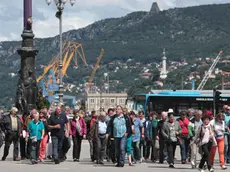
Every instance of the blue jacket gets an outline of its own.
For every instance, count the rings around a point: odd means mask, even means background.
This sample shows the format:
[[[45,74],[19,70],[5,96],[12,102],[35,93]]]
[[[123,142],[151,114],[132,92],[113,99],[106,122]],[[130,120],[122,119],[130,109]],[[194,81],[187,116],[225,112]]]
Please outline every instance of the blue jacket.
[[[143,123],[144,129],[145,138],[149,138],[147,139],[151,138],[151,131],[152,125],[152,121],[148,120],[149,121],[146,121]]]

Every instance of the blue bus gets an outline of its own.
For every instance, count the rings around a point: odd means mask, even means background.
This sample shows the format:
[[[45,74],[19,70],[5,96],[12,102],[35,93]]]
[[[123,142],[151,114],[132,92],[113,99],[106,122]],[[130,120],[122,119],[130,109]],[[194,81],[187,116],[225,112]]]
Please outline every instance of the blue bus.
[[[141,94],[135,95],[133,99],[134,103],[133,106],[133,110],[140,111],[144,111],[146,116],[147,116],[150,111],[168,111],[168,109],[173,109],[176,115],[179,114],[180,111],[189,109],[190,108],[198,109],[203,110],[213,110],[213,91],[211,90],[203,90],[199,91],[187,90],[177,90],[173,91],[169,90],[154,90],[152,94]],[[230,90],[218,90],[222,93],[221,96],[221,102],[218,106],[220,110],[224,104],[230,105]]]

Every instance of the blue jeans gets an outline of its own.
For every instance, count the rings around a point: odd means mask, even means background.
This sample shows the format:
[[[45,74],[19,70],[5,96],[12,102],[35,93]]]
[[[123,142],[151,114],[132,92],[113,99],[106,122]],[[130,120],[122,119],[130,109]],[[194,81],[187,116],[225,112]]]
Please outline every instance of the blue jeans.
[[[144,138],[141,138],[140,142],[139,142],[140,156],[140,161],[141,159],[141,158],[145,157],[145,153],[146,155],[145,151],[146,143]]]
[[[123,165],[124,165],[125,161],[125,154],[126,142],[127,138],[128,137],[124,136],[121,138],[115,138],[115,148],[117,160],[118,164]]]
[[[182,136],[181,139],[181,143],[180,147],[181,151],[180,154],[181,152],[181,159],[182,161],[186,161],[188,155],[189,141],[188,137],[186,136]]]
[[[33,143],[31,140],[31,151],[30,149],[31,153],[30,151],[31,159],[32,160],[33,160],[37,161],[39,156],[40,142],[40,140],[38,140],[38,141]]]
[[[135,162],[140,160],[141,156],[140,153],[141,155],[140,148],[140,141],[134,141],[136,142],[132,142],[133,150],[133,159],[134,157],[133,161]]]
[[[224,149],[225,161],[230,161],[230,135],[225,135],[225,145]]]
[[[63,144],[64,136],[51,136],[52,142],[52,146],[53,156],[55,160],[59,160],[62,156],[62,148]]]

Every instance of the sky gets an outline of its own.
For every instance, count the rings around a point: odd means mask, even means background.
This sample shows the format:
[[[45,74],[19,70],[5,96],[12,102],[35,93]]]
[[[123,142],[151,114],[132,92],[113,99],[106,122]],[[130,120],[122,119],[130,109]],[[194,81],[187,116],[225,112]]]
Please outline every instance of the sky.
[[[84,27],[96,21],[107,18],[116,17],[120,17],[134,11],[149,11],[153,2],[157,1],[159,6],[161,10],[165,10],[170,8],[181,7],[193,6],[205,4],[211,4],[230,3],[230,0],[76,0],[75,6],[71,6],[68,1],[66,4],[63,15],[63,31],[65,32],[72,29],[76,29]],[[23,26],[23,0],[0,0],[0,24],[1,28],[0,33],[0,41],[4,41],[21,40],[20,36],[22,32]],[[46,0],[33,0],[33,30],[36,37],[42,38],[47,37],[51,37],[59,34],[59,21],[55,16],[56,10],[56,6],[53,2],[49,6],[46,4]]]

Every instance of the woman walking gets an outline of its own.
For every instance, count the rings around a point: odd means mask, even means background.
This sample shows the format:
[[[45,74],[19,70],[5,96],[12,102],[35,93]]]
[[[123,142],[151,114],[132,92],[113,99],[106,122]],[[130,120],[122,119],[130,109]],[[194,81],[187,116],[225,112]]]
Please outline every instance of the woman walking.
[[[206,115],[202,118],[203,123],[200,128],[199,128],[194,140],[196,144],[197,144],[199,148],[199,152],[202,156],[202,158],[199,165],[199,170],[200,172],[204,172],[204,170],[203,170],[205,162],[206,162],[208,169],[211,172],[215,171],[214,170],[211,165],[210,158],[210,153],[212,146],[215,146],[216,144],[215,137],[214,139],[214,134],[212,130],[212,128],[209,123],[210,123],[210,117]]]
[[[82,111],[77,112],[75,109],[73,113],[74,117],[70,122],[70,135],[72,136],[73,144],[73,160],[79,162],[81,149],[82,139],[84,138],[85,140],[86,136],[86,131],[87,133],[86,124],[84,118],[81,117],[84,116],[84,112]]]
[[[104,112],[100,112],[99,119],[94,122],[93,127],[91,131],[91,135],[94,143],[95,145],[95,153],[96,163],[99,164],[103,165],[104,164],[103,160],[105,156],[105,150],[107,137],[106,134],[107,129],[106,118],[106,114]]]
[[[40,143],[44,136],[45,130],[43,122],[42,123],[39,119],[39,113],[37,113],[33,115],[34,120],[32,120],[29,124],[27,128],[27,135],[26,140],[27,142],[29,138],[31,142],[31,147],[30,151],[31,155],[31,163],[33,164],[37,164],[39,156]]]
[[[40,146],[39,159],[42,163],[43,162],[46,156],[46,152],[47,142],[49,137],[48,132],[49,132],[48,130],[48,126],[46,114],[42,113],[40,113],[40,121],[43,123],[44,127],[44,136],[42,140],[41,141]]]
[[[216,148],[218,147],[219,158],[221,169],[224,170],[228,168],[225,166],[224,153],[224,141],[225,141],[224,137],[225,129],[224,114],[220,113],[218,115],[217,113],[216,119],[212,120],[210,123],[210,124],[213,128],[217,144],[217,146],[213,146],[211,150],[210,158],[212,167],[214,164],[214,159],[216,151]]]
[[[169,113],[168,116],[169,120],[164,123],[162,130],[162,135],[166,143],[167,148],[168,158],[169,168],[175,168],[174,165],[174,152],[175,152],[178,140],[181,134],[181,129],[180,125],[176,120],[175,122],[174,113]]]
[[[134,128],[134,124],[133,121],[130,120],[131,126],[130,132],[127,137],[126,146],[126,151],[128,156],[128,160],[129,166],[133,166],[132,160],[133,156],[133,152],[132,141],[132,135],[135,134]],[[126,115],[128,116],[126,117],[130,119],[128,115]]]

